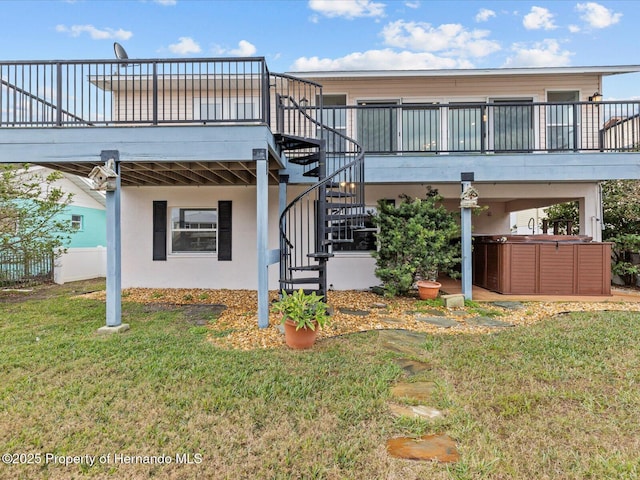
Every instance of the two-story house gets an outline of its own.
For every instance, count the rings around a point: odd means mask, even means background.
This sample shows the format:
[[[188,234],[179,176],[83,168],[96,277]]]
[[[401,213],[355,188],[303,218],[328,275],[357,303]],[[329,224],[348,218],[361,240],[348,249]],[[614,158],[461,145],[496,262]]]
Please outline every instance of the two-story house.
[[[378,200],[397,201],[400,194],[422,196],[430,185],[444,195],[448,208],[459,210],[461,188],[472,183],[479,193],[480,213],[463,220],[463,244],[469,249],[472,234],[509,234],[511,212],[572,200],[580,202],[580,233],[601,240],[600,181],[615,178],[640,178],[640,155],[628,136],[637,134],[629,120],[623,128],[606,128],[615,117],[619,122],[638,114],[638,101],[603,102],[601,96],[603,76],[640,71],[640,66],[431,71],[387,71],[270,73],[262,58],[237,59],[143,60],[51,62],[0,62],[3,113],[0,125],[0,162],[19,158],[86,177],[97,165],[113,167],[111,187],[107,190],[107,326],[119,325],[120,287],[180,287],[257,289],[259,326],[268,323],[267,290],[283,288],[336,289],[367,288],[377,283],[371,251],[376,246],[368,216]],[[463,260],[463,284],[470,281],[470,259]]]

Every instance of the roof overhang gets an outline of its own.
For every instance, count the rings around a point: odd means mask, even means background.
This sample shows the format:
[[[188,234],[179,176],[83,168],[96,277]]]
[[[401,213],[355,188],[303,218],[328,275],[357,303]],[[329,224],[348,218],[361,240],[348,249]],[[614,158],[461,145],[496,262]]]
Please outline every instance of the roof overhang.
[[[494,76],[515,75],[566,75],[593,74],[605,76],[640,72],[640,65],[621,65],[617,66],[594,66],[572,67],[537,67],[515,68],[467,69],[410,70],[373,70],[367,71],[363,70],[343,71],[309,71],[287,72],[287,74],[301,78],[312,79],[352,79],[375,78],[442,77]]]

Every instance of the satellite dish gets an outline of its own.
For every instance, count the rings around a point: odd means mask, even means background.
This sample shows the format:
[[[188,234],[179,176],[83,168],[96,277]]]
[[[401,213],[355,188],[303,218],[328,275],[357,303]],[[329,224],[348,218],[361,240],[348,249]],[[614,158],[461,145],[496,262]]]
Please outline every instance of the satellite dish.
[[[126,51],[125,51],[124,47],[117,42],[114,42],[114,50],[116,58],[120,60],[125,60],[129,58]]]

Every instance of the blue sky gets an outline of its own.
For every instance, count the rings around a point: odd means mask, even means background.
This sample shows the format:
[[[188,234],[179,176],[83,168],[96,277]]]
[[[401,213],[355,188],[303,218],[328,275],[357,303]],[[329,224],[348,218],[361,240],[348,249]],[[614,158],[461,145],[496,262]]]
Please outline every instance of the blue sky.
[[[279,72],[318,70],[479,68],[563,66],[640,65],[640,50],[633,34],[640,25],[640,4],[636,1],[519,1],[350,0],[235,0],[0,0],[2,60],[94,59],[113,58],[113,41],[121,42],[131,58],[190,58],[232,56],[264,56],[271,70]],[[640,98],[640,75],[613,76],[604,83],[605,99]]]

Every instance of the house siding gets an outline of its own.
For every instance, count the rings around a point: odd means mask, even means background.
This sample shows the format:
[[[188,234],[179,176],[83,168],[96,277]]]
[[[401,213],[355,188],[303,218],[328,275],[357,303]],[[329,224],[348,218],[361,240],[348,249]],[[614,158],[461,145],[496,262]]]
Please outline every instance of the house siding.
[[[431,77],[371,78],[354,77],[350,79],[317,78],[307,77],[311,80],[317,81],[323,85],[323,94],[347,93],[347,104],[354,105],[358,100],[375,99],[400,99],[406,102],[425,100],[434,101],[459,98],[478,99],[531,96],[536,101],[546,101],[546,91],[580,91],[580,100],[587,101],[588,97],[600,88],[600,76],[595,74],[557,75],[540,74],[528,76],[509,75],[455,76]]]
[[[97,209],[74,205],[67,207],[63,215],[65,219],[71,222],[71,215],[81,215],[83,220],[83,225],[81,229],[72,234],[71,239],[68,245],[69,248],[86,248],[106,245],[106,213],[104,209]]]

